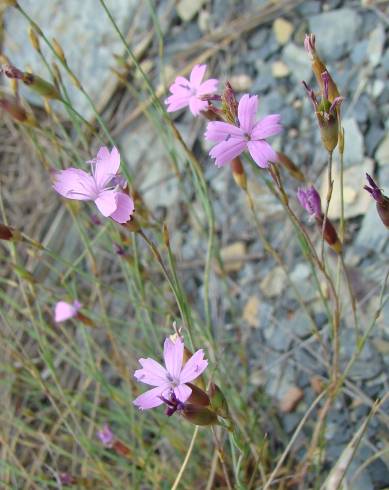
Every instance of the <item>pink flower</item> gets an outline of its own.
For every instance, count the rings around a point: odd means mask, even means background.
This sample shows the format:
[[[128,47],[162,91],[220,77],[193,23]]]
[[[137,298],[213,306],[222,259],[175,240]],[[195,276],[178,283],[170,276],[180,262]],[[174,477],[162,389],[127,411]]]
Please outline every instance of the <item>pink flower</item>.
[[[281,132],[282,128],[280,124],[280,115],[276,114],[268,115],[256,123],[255,119],[258,103],[258,97],[246,94],[239,100],[238,111],[238,120],[239,124],[235,125],[224,122],[214,121],[208,123],[205,135],[205,140],[218,142],[210,152],[210,156],[215,159],[216,166],[222,166],[228,163],[247,149],[258,166],[265,168],[269,166],[269,161],[277,161],[277,154],[265,140],[267,138]]]
[[[101,430],[97,432],[97,436],[103,445],[108,448],[112,448],[114,441],[114,435],[109,425],[106,423]]]
[[[60,301],[56,303],[55,308],[55,322],[60,323],[72,318],[76,316],[78,312],[82,305],[79,301],[75,300],[72,304],[70,304],[64,301]]]
[[[217,91],[218,79],[210,79],[202,82],[207,66],[208,65],[195,65],[192,70],[189,81],[184,77],[180,76],[176,78],[175,82],[171,85],[169,89],[172,95],[169,96],[165,102],[168,106],[166,111],[173,112],[188,106],[194,116],[198,116],[200,112],[206,110],[208,106],[208,102],[204,100],[201,100],[201,96],[212,94]]]
[[[139,359],[142,369],[135,370],[134,377],[139,381],[155,387],[147,391],[135,399],[132,403],[142,410],[150,409],[160,405],[172,397],[183,404],[190,397],[192,390],[187,384],[201,375],[208,365],[208,361],[204,359],[204,353],[202,349],[199,350],[183,365],[184,342],[179,338],[173,342],[170,338],[166,338],[164,345],[164,357],[165,367],[161,366],[158,362],[150,358],[145,359],[143,358]]]
[[[55,178],[54,189],[60,194],[68,199],[83,200],[93,200],[103,216],[110,217],[117,222],[122,223],[129,221],[134,210],[134,202],[128,195],[121,191],[121,187],[116,184],[121,182],[119,176],[117,176],[120,164],[120,155],[115,146],[110,153],[107,147],[101,147],[95,160],[90,161],[92,169],[91,175],[80,169],[74,168],[70,168],[56,173]]]

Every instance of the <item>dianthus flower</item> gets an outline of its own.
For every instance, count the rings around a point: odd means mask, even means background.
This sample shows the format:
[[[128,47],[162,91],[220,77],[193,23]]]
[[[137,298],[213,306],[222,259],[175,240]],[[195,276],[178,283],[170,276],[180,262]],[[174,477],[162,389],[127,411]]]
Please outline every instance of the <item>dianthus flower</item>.
[[[114,443],[114,435],[109,425],[106,423],[101,430],[97,431],[97,436],[103,445],[108,448],[112,448],[112,447]]]
[[[256,116],[258,104],[258,97],[245,94],[240,100],[238,105],[237,116],[238,120],[235,125],[226,122],[214,121],[208,123],[205,135],[205,139],[209,141],[213,141],[217,143],[210,152],[210,156],[215,159],[216,166],[222,166],[228,163],[243,152],[248,150],[251,156],[258,166],[265,168],[269,166],[269,161],[277,161],[277,155],[270,145],[264,140],[281,132],[280,115],[276,114],[269,115],[256,122]]]
[[[204,359],[204,353],[202,349],[195,352],[183,366],[184,343],[180,337],[174,341],[167,337],[164,343],[164,356],[165,368],[154,360],[150,358],[143,358],[139,359],[142,369],[135,370],[134,377],[139,381],[155,387],[150,390],[137,397],[133,402],[135,406],[142,410],[150,409],[158,406],[171,400],[178,402],[185,403],[191,395],[192,390],[187,384],[201,375],[208,365],[208,361]]]
[[[117,175],[120,167],[120,155],[115,146],[110,153],[108,147],[101,147],[96,158],[90,161],[92,171],[91,175],[80,169],[74,168],[70,168],[60,171],[55,174],[55,181],[53,186],[56,191],[63,196],[69,199],[82,200],[93,200],[103,216],[110,217],[114,220],[120,223],[125,223],[129,221],[134,210],[134,203],[131,197],[122,191],[123,179]]]
[[[200,97],[207,95],[210,95],[216,92],[218,83],[218,79],[209,79],[203,82],[204,75],[208,65],[195,65],[191,72],[189,80],[179,75],[169,89],[172,95],[167,98],[165,102],[168,106],[166,111],[173,112],[188,106],[191,112],[194,116],[198,116],[201,111],[207,110],[208,106],[208,102]]]
[[[78,312],[82,305],[79,301],[75,300],[71,304],[64,301],[60,301],[56,303],[54,317],[55,315],[55,322],[58,323],[63,322],[76,316],[77,316]]]
[[[321,206],[321,199],[319,194],[314,186],[306,188],[299,188],[297,192],[297,197],[301,206],[312,216],[316,217],[320,217],[322,213]]]

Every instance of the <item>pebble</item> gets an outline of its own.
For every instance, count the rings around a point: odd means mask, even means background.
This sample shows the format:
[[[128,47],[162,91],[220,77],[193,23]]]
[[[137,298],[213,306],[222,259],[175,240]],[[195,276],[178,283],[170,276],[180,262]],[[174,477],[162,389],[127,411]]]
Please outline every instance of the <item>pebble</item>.
[[[380,22],[375,29],[370,33],[368,40],[368,45],[367,50],[370,64],[373,68],[379,64],[382,57],[383,49],[386,37],[385,30],[382,24]]]
[[[302,389],[296,386],[291,386],[281,399],[279,405],[280,411],[286,413],[294,411],[297,406],[304,396],[304,393]]]
[[[178,15],[183,22],[187,22],[191,20],[200,10],[204,4],[206,0],[180,0],[177,5],[176,9]]]
[[[319,53],[326,61],[334,61],[339,59],[346,55],[355,44],[362,21],[360,15],[353,9],[344,8],[322,13],[314,16],[309,19],[309,25],[310,31],[316,34],[316,46]]]
[[[260,302],[258,296],[254,295],[250,296],[247,302],[244,307],[243,312],[243,319],[247,322],[249,326],[255,328],[259,327],[260,319],[259,314],[260,306]]]
[[[236,242],[226,246],[221,249],[221,256],[223,263],[225,272],[238,272],[241,268],[243,264],[242,258],[246,255],[246,244],[243,242]]]
[[[366,158],[358,165],[354,165],[349,167],[344,170],[344,212],[345,218],[351,218],[365,213],[371,202],[371,196],[362,188],[365,184],[365,172],[372,174],[374,165],[372,159]],[[334,165],[332,178],[333,176],[334,183],[331,202],[330,203],[328,215],[330,219],[339,219],[341,214],[340,191],[340,177],[338,168]],[[321,175],[321,183],[322,181],[321,192],[322,202],[325,203],[325,197],[327,193],[328,184],[327,179],[327,167]]]
[[[294,28],[292,23],[282,18],[277,18],[273,23],[273,31],[275,35],[277,41],[279,45],[283,46],[287,44],[293,32]]]
[[[240,92],[245,92],[250,91],[251,88],[253,83],[252,78],[245,74],[240,74],[238,75],[234,75],[230,78],[230,82],[235,91]]]
[[[386,135],[384,139],[382,140],[377,149],[375,155],[375,159],[377,162],[379,166],[381,166],[389,164],[389,135]]]
[[[359,164],[362,162],[364,155],[364,147],[363,136],[359,128],[358,124],[354,118],[347,118],[342,120],[342,124],[345,134],[345,142],[344,161],[345,167],[350,166],[355,164]]]
[[[260,288],[266,297],[271,298],[279,296],[283,290],[286,284],[286,280],[284,270],[279,266],[275,267],[268,273],[266,275],[260,284]]]
[[[311,63],[307,54],[304,48],[299,47],[292,43],[290,43],[283,49],[282,58],[283,60],[288,67],[291,74],[295,81],[299,84],[303,79],[308,83],[312,77]]]
[[[274,62],[273,62],[271,66],[272,74],[274,78],[283,78],[288,76],[290,72],[289,68],[283,61],[279,60]]]

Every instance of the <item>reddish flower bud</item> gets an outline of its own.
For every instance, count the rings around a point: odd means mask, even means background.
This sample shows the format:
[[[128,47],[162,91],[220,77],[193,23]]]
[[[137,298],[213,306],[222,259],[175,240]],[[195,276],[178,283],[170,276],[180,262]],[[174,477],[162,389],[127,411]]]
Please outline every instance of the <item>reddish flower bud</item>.
[[[0,240],[13,241],[18,241],[22,239],[22,236],[20,232],[9,226],[0,223]]]
[[[193,383],[187,383],[187,384],[192,390],[192,392],[190,396],[187,401],[190,404],[201,406],[209,406],[210,404],[210,399],[206,392],[204,391]]]
[[[185,404],[181,412],[184,418],[190,422],[196,425],[202,426],[206,426],[218,424],[218,419],[216,413],[208,408],[200,406],[188,404]]]
[[[341,253],[342,249],[342,244],[339,239],[336,230],[331,222],[327,217],[325,222],[324,231],[324,239],[331,248],[337,253]],[[324,215],[319,216],[315,218],[321,232],[322,230],[324,219]]]
[[[0,107],[8,113],[12,118],[18,122],[32,126],[36,127],[37,125],[36,121],[32,113],[23,108],[20,104],[16,97],[10,95],[6,95],[8,96],[0,98]]]
[[[241,160],[238,156],[231,161],[231,163],[232,175],[237,185],[244,190],[248,189],[247,188],[247,179],[244,168],[242,164]]]

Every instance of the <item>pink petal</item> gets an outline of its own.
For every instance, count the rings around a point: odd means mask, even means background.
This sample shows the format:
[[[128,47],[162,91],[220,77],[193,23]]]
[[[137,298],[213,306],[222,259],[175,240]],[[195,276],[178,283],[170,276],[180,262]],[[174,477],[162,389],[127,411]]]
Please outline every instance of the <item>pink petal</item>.
[[[67,320],[76,316],[78,311],[81,306],[79,302],[75,302],[72,304],[63,301],[59,301],[55,306],[55,322],[59,323]]]
[[[181,384],[176,387],[173,389],[175,395],[177,399],[183,403],[187,402],[186,401],[190,396],[192,392],[192,389],[188,386],[184,384]]]
[[[165,386],[160,386],[147,391],[141,395],[136,398],[132,403],[141,410],[145,410],[149,409],[154,408],[164,403],[161,398],[162,394],[168,388]]]
[[[165,102],[168,106],[167,108],[167,112],[173,112],[181,109],[189,105],[190,96],[189,92],[188,95],[184,96],[180,96],[172,95],[167,98]]]
[[[55,174],[53,188],[61,195],[69,199],[82,200],[90,200],[95,198],[96,194],[95,182],[92,176],[82,170],[74,168],[70,168],[60,171]]]
[[[247,144],[249,152],[252,157],[259,167],[266,168],[269,166],[269,161],[273,161],[273,162],[277,161],[277,157],[276,153],[269,144],[265,141],[249,141]]]
[[[107,147],[101,147],[97,155],[96,159],[94,163],[94,171],[93,173],[97,187],[100,190],[104,189],[109,182],[117,173],[119,169],[120,165],[120,156],[119,152],[115,146],[110,153]]]
[[[238,117],[240,125],[244,132],[250,134],[252,130],[254,123],[256,115],[258,103],[258,96],[251,96],[248,94],[244,94],[240,100],[238,106]]]
[[[134,376],[138,381],[154,386],[160,386],[164,385],[168,382],[166,369],[153,359],[149,358],[140,358],[139,362],[143,368],[135,371]]]
[[[180,372],[182,367],[184,347],[183,341],[179,338],[173,342],[170,338],[166,338],[164,345],[164,359],[166,368],[171,377],[175,379],[179,379]]]
[[[197,88],[201,83],[205,74],[206,68],[207,70],[207,65],[199,65],[199,64],[194,66],[191,72],[189,82],[190,80],[190,84],[193,88]]]
[[[198,95],[212,94],[217,91],[217,89],[219,81],[218,79],[209,79],[204,82],[198,87],[197,91],[197,95]]]
[[[222,166],[230,162],[234,158],[241,154],[245,150],[247,146],[247,141],[235,138],[230,138],[229,140],[218,143],[209,153],[211,157],[215,158],[215,164],[218,166]]]
[[[271,136],[278,134],[282,131],[282,127],[280,123],[280,114],[273,114],[265,117],[255,124],[251,133],[251,138],[254,140],[264,139]]]
[[[213,141],[220,142],[226,140],[231,136],[233,136],[236,138],[241,138],[243,141],[244,134],[241,128],[239,128],[231,124],[224,122],[217,121],[213,121],[208,123],[206,132],[205,133],[205,139],[209,141]]]
[[[97,207],[103,216],[107,217],[114,213],[117,208],[116,195],[118,191],[112,190],[106,190],[101,192],[100,193],[96,200],[95,198],[95,203]]]
[[[189,100],[189,106],[191,113],[195,116],[199,116],[200,112],[206,110],[208,107],[208,103],[207,101],[203,101],[196,97],[197,96],[191,96]]]
[[[125,223],[130,220],[132,215],[134,211],[134,202],[132,198],[125,193],[117,191],[115,195],[116,203],[117,206],[115,211],[110,215],[111,218],[119,223]]]
[[[187,361],[182,370],[180,376],[180,383],[186,383],[190,382],[200,376],[207,367],[208,365],[208,361],[204,359],[204,353],[202,348],[194,353],[191,358]]]
[[[172,92],[179,88],[185,88],[186,90],[190,88],[190,82],[185,77],[179,76],[177,76],[173,84],[170,86],[169,90]]]
[[[189,86],[189,84],[184,86],[180,84],[173,84],[169,89],[172,95],[179,96],[184,96],[189,95],[191,94],[191,90]]]

